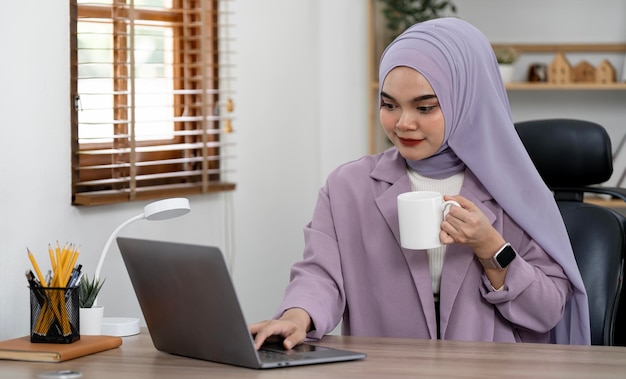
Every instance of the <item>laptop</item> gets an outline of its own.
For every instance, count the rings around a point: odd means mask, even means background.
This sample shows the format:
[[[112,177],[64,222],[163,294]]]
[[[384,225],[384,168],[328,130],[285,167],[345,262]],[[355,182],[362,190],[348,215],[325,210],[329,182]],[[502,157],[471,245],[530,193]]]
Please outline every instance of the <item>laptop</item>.
[[[261,369],[365,359],[366,354],[309,344],[302,344],[291,350],[285,350],[281,344],[266,344],[257,352],[253,340],[244,317],[222,253],[217,247],[118,237],[117,242],[155,347],[159,351],[182,356],[244,367]]]

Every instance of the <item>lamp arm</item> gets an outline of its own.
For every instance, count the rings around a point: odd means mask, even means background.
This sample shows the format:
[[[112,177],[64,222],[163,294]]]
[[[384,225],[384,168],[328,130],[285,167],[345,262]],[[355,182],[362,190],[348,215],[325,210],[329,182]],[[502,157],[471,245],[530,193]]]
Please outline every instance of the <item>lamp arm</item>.
[[[96,269],[94,277],[95,279],[99,279],[101,269],[105,258],[111,244],[113,240],[122,229],[129,224],[133,222],[145,218],[144,212],[138,215],[129,219],[117,227],[111,234],[106,242],[99,259]]]

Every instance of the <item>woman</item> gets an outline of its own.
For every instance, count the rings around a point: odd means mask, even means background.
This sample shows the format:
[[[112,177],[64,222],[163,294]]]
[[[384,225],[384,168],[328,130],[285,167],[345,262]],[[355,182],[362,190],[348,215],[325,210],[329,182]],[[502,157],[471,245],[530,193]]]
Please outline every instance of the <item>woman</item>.
[[[490,341],[590,344],[587,298],[560,213],[551,194],[534,167],[514,129],[507,97],[490,43],[480,31],[460,19],[444,18],[413,25],[386,48],[380,63],[380,121],[393,147],[383,153],[345,164],[331,173],[319,196],[312,220],[306,227],[304,259],[292,267],[291,280],[275,319],[250,325],[257,348],[271,335],[283,336],[286,349],[308,338],[320,338],[342,321],[342,334],[354,335]],[[440,237],[443,247],[426,251],[401,249],[399,239],[396,195],[410,190],[434,190],[459,203],[461,207],[452,207],[441,226]],[[494,256],[503,250],[510,253],[508,260],[492,263]]]

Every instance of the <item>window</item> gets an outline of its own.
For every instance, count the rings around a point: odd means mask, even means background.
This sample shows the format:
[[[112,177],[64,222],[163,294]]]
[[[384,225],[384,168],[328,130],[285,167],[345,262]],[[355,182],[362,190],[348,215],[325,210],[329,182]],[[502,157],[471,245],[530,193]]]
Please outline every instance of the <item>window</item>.
[[[226,154],[229,146],[224,135],[230,132],[233,108],[229,93],[228,30],[226,0],[70,0],[71,28],[71,74],[72,204],[91,205],[233,190],[235,185],[224,180]]]

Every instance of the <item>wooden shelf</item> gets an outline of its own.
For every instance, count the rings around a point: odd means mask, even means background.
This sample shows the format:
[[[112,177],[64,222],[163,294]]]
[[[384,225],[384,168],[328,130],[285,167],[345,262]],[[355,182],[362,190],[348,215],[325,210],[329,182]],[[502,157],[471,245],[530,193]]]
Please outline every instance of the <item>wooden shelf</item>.
[[[570,90],[593,91],[626,91],[626,83],[597,84],[593,83],[583,83],[561,84],[540,83],[524,82],[512,82],[504,84],[507,90],[525,90],[534,91],[538,90],[549,91],[565,90],[572,91]]]
[[[507,44],[502,43],[493,45],[494,49],[510,47],[516,50],[519,54],[530,53],[551,53],[556,54],[557,52],[568,53],[626,53],[626,43],[571,44]],[[524,91],[528,91],[543,90],[548,91],[563,90],[574,91],[578,90],[583,91],[626,91],[626,83],[622,82],[618,82],[609,84],[585,83],[579,83],[561,84],[557,85],[549,83],[514,82],[505,84],[507,90]]]
[[[626,91],[626,82],[613,83],[609,84],[583,83],[559,84],[560,85],[542,82],[512,82],[504,84],[507,90],[550,91],[568,90],[595,91]],[[371,90],[377,91],[379,85],[378,81],[373,81],[371,84]]]
[[[526,44],[504,43],[492,43],[493,49],[510,47],[514,49],[519,53],[547,53],[566,52],[605,53],[621,53],[626,52],[626,43],[615,43],[581,44]]]

